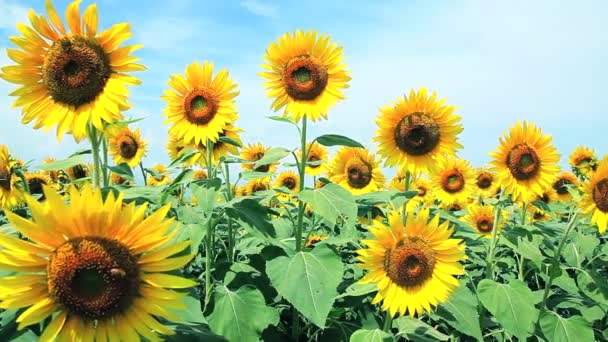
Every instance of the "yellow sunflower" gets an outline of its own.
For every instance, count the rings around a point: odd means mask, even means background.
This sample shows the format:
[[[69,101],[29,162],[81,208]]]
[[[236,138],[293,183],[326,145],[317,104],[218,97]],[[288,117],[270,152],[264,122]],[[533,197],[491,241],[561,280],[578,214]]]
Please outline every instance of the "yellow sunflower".
[[[293,192],[298,192],[299,190],[300,179],[299,175],[294,172],[290,170],[286,170],[288,171],[281,172],[277,177],[275,181],[275,187],[284,187]]]
[[[264,147],[260,142],[256,144],[249,144],[241,150],[240,157],[246,160],[251,163],[246,163],[240,164],[244,170],[250,170],[258,172],[274,172],[278,164],[277,162],[259,166],[255,169],[253,163],[263,158],[266,152],[267,152],[272,148],[268,147]]]
[[[535,205],[530,203],[526,208],[528,214],[527,217],[530,222],[542,221],[546,221],[551,219],[552,217],[551,213],[545,211]],[[532,200],[542,202],[548,205],[555,203],[558,199],[558,194],[552,187],[541,194],[542,195],[538,195]]]
[[[375,304],[383,301],[382,308],[392,316],[399,314],[420,315],[425,311],[430,312],[434,306],[446,301],[459,284],[454,275],[461,275],[465,273],[462,265],[459,261],[466,259],[465,248],[460,239],[450,239],[453,229],[450,229],[448,220],[440,224],[438,214],[429,220],[429,209],[423,209],[416,215],[408,215],[405,225],[397,212],[390,213],[388,219],[388,227],[381,221],[375,221],[375,225],[368,228],[375,238],[361,241],[369,248],[358,250],[360,267],[369,272],[358,282],[363,283],[376,283],[379,291],[371,303]]]
[[[109,139],[109,148],[116,164],[127,163],[132,168],[136,167],[139,164],[146,153],[146,143],[141,138],[139,129],[133,131],[128,128],[124,128],[118,132]]]
[[[17,176],[13,174],[10,166],[11,160],[8,147],[0,144],[0,209],[11,209],[19,205],[22,201],[22,195],[16,184],[19,180]]]
[[[435,198],[439,200],[444,204],[448,206],[454,203],[460,203],[467,202],[469,196],[472,194],[475,182],[475,175],[468,161],[456,158],[452,156],[440,157],[436,162],[431,171],[431,180],[433,188],[433,194]]]
[[[335,183],[345,188],[354,194],[362,194],[370,192],[384,190],[385,178],[373,154],[366,150],[361,148],[351,147],[341,147],[338,151],[333,160],[330,167],[330,171],[333,175],[330,180]]]
[[[474,192],[475,196],[483,198],[491,198],[496,196],[499,189],[499,185],[496,179],[496,176],[493,172],[491,168],[484,167],[482,168],[478,168],[475,172],[475,183]]]
[[[457,141],[457,136],[463,129],[460,123],[460,117],[454,114],[455,107],[444,104],[445,100],[438,100],[435,92],[429,97],[425,88],[421,88],[418,92],[412,89],[408,97],[399,98],[397,102],[381,108],[376,122],[379,127],[373,140],[380,143],[378,153],[386,159],[384,163],[388,166],[397,166],[412,172],[428,170],[438,156],[454,154],[456,150],[463,147]]]
[[[172,161],[176,159],[184,152],[186,148],[191,148],[199,151],[194,153],[192,157],[182,163],[182,165],[188,167],[193,165],[197,163],[204,164],[205,155],[201,152],[197,145],[193,144],[186,144],[182,139],[178,138],[173,135],[169,134],[169,139],[166,146],[168,155]]]
[[[224,156],[233,155],[238,155],[238,147],[232,144],[222,141],[218,140],[213,143],[213,163],[219,162],[220,158]],[[242,144],[239,133],[244,131],[231,125],[227,125],[222,131],[219,135],[219,137],[225,137],[231,139],[240,145]],[[199,144],[198,148],[201,152],[201,156],[197,159],[202,165],[206,165],[206,160],[207,150],[205,144]]]
[[[161,186],[164,185],[171,184],[172,181],[168,173],[168,169],[163,165],[161,164],[157,164],[152,167],[152,169],[159,173],[158,174],[158,178],[151,174],[147,177],[147,185]]]
[[[569,172],[561,172],[557,177],[553,184],[553,188],[555,191],[560,201],[566,203],[572,201],[572,196],[569,190],[569,186],[574,189],[578,189],[578,181],[577,177],[573,174]]]
[[[120,185],[126,185],[131,183],[127,178],[123,177],[120,175],[113,172],[110,173],[110,178],[113,184]]]
[[[267,49],[264,58],[268,64],[261,64],[266,71],[260,73],[260,76],[267,80],[265,87],[268,97],[275,99],[271,106],[273,110],[277,111],[285,107],[284,116],[290,116],[294,121],[298,121],[305,115],[310,119],[314,121],[327,118],[327,113],[338,101],[345,98],[341,90],[348,88],[348,82],[351,78],[342,57],[342,47],[330,42],[331,37],[322,33],[319,37],[316,31],[298,31],[291,33],[286,33],[278,39],[278,42],[272,42]]]
[[[417,207],[423,206],[427,206],[433,203],[434,199],[432,193],[432,183],[427,178],[418,177],[413,180],[409,190],[415,190],[418,192],[417,195],[412,198],[407,202],[406,207],[406,211],[409,213],[413,212]]]
[[[47,201],[42,205],[29,195],[25,200],[31,209],[33,221],[9,212],[6,216],[20,234],[28,238],[26,242],[10,235],[0,234],[4,250],[0,251],[0,269],[17,273],[0,278],[0,307],[4,309],[25,309],[16,319],[19,329],[51,319],[40,337],[41,341],[93,339],[115,341],[123,340],[138,341],[140,335],[151,341],[160,340],[157,334],[170,335],[174,331],[160,323],[159,319],[179,320],[178,316],[168,310],[186,308],[181,299],[187,294],[173,290],[195,286],[196,282],[177,276],[163,273],[181,268],[191,260],[193,255],[170,257],[188,248],[191,242],[171,243],[177,231],[168,231],[174,220],[165,218],[170,206],[166,205],[145,219],[146,205],[136,208],[134,203],[123,204],[122,194],[115,198],[111,191],[104,201],[100,190],[85,186],[81,194],[74,187],[70,191],[70,205],[66,204],[58,194],[47,186],[44,190]]]
[[[145,70],[144,66],[134,63],[139,59],[130,55],[142,45],[118,47],[131,36],[129,23],[116,24],[107,30],[98,33],[98,16],[96,4],[92,4],[84,12],[81,19],[79,8],[80,1],[73,1],[66,9],[67,30],[51,3],[47,0],[46,4],[49,20],[30,9],[29,16],[31,27],[18,23],[17,28],[23,36],[12,37],[11,41],[21,49],[7,49],[8,57],[18,64],[4,67],[0,77],[10,82],[21,85],[10,95],[18,97],[13,106],[22,107],[22,122],[27,124],[35,120],[34,129],[43,127],[47,130],[57,125],[57,136],[60,140],[64,133],[72,133],[76,141],[82,140],[87,134],[87,126],[89,122],[102,131],[104,123],[112,123],[122,118],[121,112],[129,108],[127,101],[128,93],[127,85],[135,85],[141,83],[138,79],[124,73]]]
[[[50,177],[43,173],[37,172],[28,172],[25,174],[29,189],[30,190],[30,194],[39,196],[38,200],[44,202],[45,198],[43,190],[43,186],[52,184]],[[51,187],[56,190],[55,186]]]
[[[53,183],[57,183],[64,182],[66,181],[66,177],[65,173],[61,170],[50,170],[48,171],[44,171],[44,175],[45,173],[50,179],[52,184]],[[43,160],[44,165],[45,164],[51,163],[56,161],[56,159],[51,157],[48,157]]]
[[[308,248],[312,248],[318,243],[329,238],[328,236],[314,234],[309,236],[305,244],[305,247]]]
[[[88,177],[89,177],[90,173],[90,169],[91,171],[93,166],[84,164],[79,164],[71,167],[67,168],[67,173],[72,182],[81,179]]]
[[[584,186],[584,194],[580,204],[580,205],[586,215],[592,215],[591,220],[592,224],[596,224],[601,235],[605,232],[608,225],[608,155],[598,163],[597,170],[592,174],[590,179]]]
[[[230,78],[227,70],[223,69],[213,78],[213,64],[205,60],[203,65],[197,62],[188,65],[185,70],[185,77],[179,74],[171,75],[168,84],[171,88],[165,91],[162,97],[167,103],[164,113],[167,118],[165,123],[171,123],[170,133],[187,143],[200,144],[206,144],[208,139],[215,142],[228,124],[232,124],[238,117],[235,104],[235,97],[239,94],[236,83]]]
[[[491,162],[494,168],[499,185],[503,190],[505,194],[511,194],[514,201],[531,202],[536,196],[540,196],[551,187],[559,170],[557,165],[560,157],[552,143],[551,135],[542,135],[542,130],[531,123],[524,121],[523,125],[518,122],[510,130],[509,134],[504,134],[496,151],[489,154],[495,159]]]
[[[325,166],[328,159],[328,151],[326,147],[317,143],[313,144],[309,143],[305,146],[308,152],[307,158],[307,164],[305,169],[305,173],[312,176],[318,176],[322,174],[325,170]],[[298,151],[298,158],[301,159],[301,151]],[[314,163],[312,165],[308,163]]]
[[[468,224],[479,234],[487,238],[491,238],[495,224],[494,220],[495,212],[495,207],[488,205],[472,204],[467,207],[467,213],[461,220]],[[507,218],[506,210],[501,210],[498,221],[497,229],[497,233],[500,233],[506,222]]]
[[[595,155],[594,150],[581,145],[576,148],[572,153],[569,158],[569,163],[573,171],[577,174],[582,176],[586,178],[590,178],[592,174],[596,170],[598,161]]]
[[[208,175],[207,176],[207,171],[202,169],[195,169],[193,173],[193,179],[196,180],[202,180],[207,179]]]
[[[252,195],[259,191],[264,191],[269,190],[271,189],[270,182],[270,178],[268,177],[262,177],[264,178],[260,178],[254,179],[248,182],[245,186],[244,196],[245,195]]]

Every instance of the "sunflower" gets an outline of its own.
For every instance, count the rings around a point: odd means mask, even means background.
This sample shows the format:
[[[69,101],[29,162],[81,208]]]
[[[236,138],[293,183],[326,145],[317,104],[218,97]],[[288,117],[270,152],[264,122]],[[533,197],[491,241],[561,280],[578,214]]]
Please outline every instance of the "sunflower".
[[[13,106],[22,107],[22,122],[27,124],[33,121],[35,130],[42,127],[48,130],[53,126],[57,126],[57,136],[60,140],[64,133],[72,133],[76,141],[82,140],[87,134],[87,125],[91,122],[98,130],[103,130],[104,123],[111,123],[122,119],[121,112],[129,108],[127,101],[128,90],[126,86],[140,84],[138,79],[124,73],[145,70],[144,66],[134,63],[139,59],[130,55],[142,45],[118,47],[131,36],[129,23],[116,24],[107,30],[98,33],[98,12],[95,4],[90,5],[84,12],[81,19],[78,0],[73,2],[66,8],[67,31],[50,1],[46,0],[49,20],[30,9],[29,17],[32,27],[19,23],[17,27],[23,37],[12,37],[11,41],[21,49],[7,49],[8,57],[18,64],[4,67],[0,77],[10,82],[21,85],[10,95],[18,97]]]
[[[238,147],[230,143],[225,142],[220,140],[213,143],[213,163],[219,162],[220,158],[224,156],[230,155],[234,155],[238,154]],[[232,140],[242,146],[242,142],[239,133],[244,131],[231,125],[226,125],[226,126],[219,135],[220,137],[224,137],[228,138]],[[199,144],[198,148],[201,152],[201,156],[197,159],[202,165],[206,165],[207,150],[205,144]]]
[[[470,204],[468,200],[464,201],[458,201],[450,203],[440,203],[439,207],[449,212],[459,212],[463,210],[467,210]]]
[[[498,182],[505,194],[511,194],[514,201],[531,202],[536,196],[540,196],[551,187],[559,170],[557,165],[560,157],[555,148],[551,143],[551,135],[542,136],[542,130],[531,123],[524,121],[523,125],[518,122],[510,130],[509,134],[504,134],[496,151],[489,154],[495,159],[491,162],[497,175]]]
[[[452,156],[440,157],[436,162],[432,169],[431,176],[434,197],[439,200],[444,204],[448,206],[455,203],[462,203],[467,201],[473,190],[475,181],[475,176],[470,165],[467,160],[458,159]]]
[[[259,191],[264,191],[269,190],[271,189],[270,182],[270,178],[268,177],[262,177],[264,178],[260,178],[254,179],[248,182],[245,186],[244,195],[252,195]]]
[[[255,162],[263,158],[266,152],[267,152],[272,148],[268,147],[264,147],[261,143],[255,144],[248,144],[241,152],[240,157],[251,163],[246,163],[240,164],[244,170],[250,170],[258,172],[274,172],[278,163],[272,163],[258,166],[257,168],[254,168],[254,162]]]
[[[285,107],[284,116],[290,116],[296,123],[305,115],[313,121],[327,118],[328,110],[344,97],[342,90],[348,88],[348,82],[351,78],[342,57],[342,47],[330,42],[331,37],[322,33],[319,37],[316,31],[298,31],[291,33],[286,33],[278,39],[278,42],[272,42],[267,49],[264,58],[268,63],[261,66],[267,70],[259,74],[266,80],[265,87],[268,97],[275,99],[271,106],[273,110],[277,111]]]
[[[282,172],[278,175],[274,185],[276,188],[280,187],[284,187],[293,192],[298,192],[299,190],[300,179],[299,175],[294,172],[290,170]]]
[[[585,214],[592,215],[591,220],[592,224],[596,224],[601,234],[605,232],[608,225],[608,155],[604,159],[599,162],[596,171],[591,176],[590,180],[584,185],[584,194],[580,204]]]
[[[335,183],[345,188],[354,194],[362,194],[370,192],[382,190],[384,188],[385,178],[373,154],[364,149],[355,147],[341,147],[334,158],[330,167],[330,171],[333,175],[330,180]]]
[[[90,165],[82,164],[78,164],[71,167],[67,168],[67,173],[72,182],[88,177],[89,177],[91,168],[93,167]]]
[[[326,147],[317,143],[307,143],[306,147],[307,153],[307,165],[306,163],[305,173],[312,176],[319,176],[324,172],[326,163],[328,160],[328,151]],[[301,159],[301,151],[298,151],[298,158]]]
[[[494,220],[495,212],[495,207],[488,205],[471,204],[467,208],[467,213],[461,220],[468,224],[478,233],[482,236],[489,238],[491,238],[495,224]],[[506,211],[501,210],[497,227],[497,234],[501,231],[505,224],[507,218]]]
[[[182,139],[178,138],[173,135],[169,134],[169,139],[166,146],[168,155],[172,161],[176,159],[184,152],[186,148],[189,148],[197,150],[190,158],[182,163],[182,165],[188,167],[198,163],[204,164],[205,154],[201,153],[199,148],[193,144],[186,144]]]
[[[455,107],[444,104],[445,100],[438,100],[435,92],[429,97],[425,88],[421,88],[418,92],[412,89],[409,95],[398,99],[396,103],[381,108],[376,122],[379,127],[373,140],[380,144],[378,153],[386,159],[384,163],[388,166],[397,166],[412,172],[428,170],[438,156],[454,154],[456,150],[463,147],[457,141],[457,136],[463,129],[459,123],[461,118],[454,114]]]
[[[160,186],[170,184],[172,181],[168,174],[168,170],[164,165],[160,164],[155,164],[152,169],[156,171],[158,174],[158,178],[157,176],[151,175],[147,178],[147,185],[151,185]]]
[[[168,84],[171,88],[165,91],[162,97],[168,104],[163,113],[167,118],[165,123],[171,123],[170,133],[187,143],[200,144],[206,144],[207,140],[216,141],[227,125],[233,123],[238,117],[235,104],[235,97],[239,94],[236,83],[230,78],[227,70],[223,69],[213,78],[213,64],[205,60],[203,65],[197,62],[188,65],[185,70],[185,77],[179,74],[171,75]]]
[[[113,155],[115,164],[127,163],[132,168],[136,167],[139,164],[146,153],[146,143],[141,138],[139,129],[132,131],[127,127],[115,133],[109,140],[110,153]]]
[[[499,189],[499,185],[496,179],[496,175],[493,173],[491,168],[484,167],[476,169],[475,174],[475,182],[474,193],[476,197],[487,198],[491,198],[496,196]]]
[[[17,187],[18,177],[14,175],[10,167],[11,159],[8,147],[0,144],[0,209],[11,209],[19,205],[22,201],[22,195]]]
[[[528,213],[528,217],[531,222],[542,221],[550,220],[552,215],[541,208],[531,203],[525,207]],[[558,194],[552,187],[542,193],[541,195],[537,195],[534,199],[534,201],[538,201],[544,203],[548,205],[555,203],[558,199]]]
[[[418,192],[417,195],[410,199],[409,200],[406,205],[406,211],[409,213],[413,212],[417,207],[429,205],[433,203],[432,189],[432,185],[429,179],[418,177],[413,180],[409,190],[415,190]]]
[[[125,185],[130,184],[130,181],[126,178],[120,175],[113,172],[110,173],[110,178],[113,184],[120,185]]]
[[[330,237],[323,235],[318,235],[314,234],[309,236],[305,244],[305,247],[308,248],[312,248],[318,243],[324,240],[326,240]]]
[[[553,184],[553,188],[555,191],[560,201],[566,203],[571,201],[572,197],[571,192],[570,194],[569,188],[578,189],[578,181],[577,177],[573,174],[569,172],[561,172],[557,177]]]
[[[593,149],[588,148],[584,146],[578,146],[572,153],[569,158],[569,163],[574,173],[585,178],[590,178],[593,172],[596,170],[598,161],[596,157]]]
[[[47,170],[49,171],[44,171],[44,172],[50,179],[52,183],[59,183],[65,181],[66,176],[64,172],[60,170]],[[56,161],[56,159],[51,157],[48,157],[43,160],[44,165],[45,164],[52,163]]]
[[[375,239],[362,241],[369,248],[358,250],[360,267],[369,272],[358,282],[363,283],[376,283],[379,291],[371,303],[375,304],[383,300],[382,309],[388,311],[391,316],[398,314],[421,315],[424,311],[431,312],[431,307],[446,301],[459,284],[454,275],[461,275],[465,273],[462,265],[459,261],[466,259],[465,248],[460,239],[450,239],[452,232],[448,220],[440,224],[438,214],[429,220],[429,209],[423,209],[416,215],[408,215],[405,225],[397,212],[390,213],[388,219],[388,227],[381,221],[375,221],[375,225],[368,228]]]
[[[195,169],[193,173],[193,179],[196,180],[203,180],[208,178],[207,171],[203,169]]]
[[[43,173],[37,172],[27,172],[25,175],[29,188],[30,194],[39,196],[38,201],[44,201],[45,199],[43,190],[43,186],[52,184],[50,177]],[[53,187],[55,190],[57,188]]]
[[[20,234],[28,238],[28,242],[0,233],[0,240],[5,249],[0,252],[0,269],[18,273],[0,278],[0,307],[7,309],[26,309],[16,319],[19,329],[51,319],[39,339],[43,341],[62,340],[77,340],[88,335],[91,339],[117,341],[121,339],[137,342],[139,334],[149,340],[159,340],[158,334],[174,334],[173,330],[160,323],[160,319],[178,320],[178,316],[168,310],[185,309],[181,299],[187,294],[173,290],[195,286],[196,282],[177,276],[163,273],[181,268],[191,260],[193,255],[170,257],[188,248],[190,241],[175,243],[171,241],[178,231],[168,231],[174,220],[165,218],[171,205],[166,205],[144,219],[147,205],[136,208],[134,203],[123,204],[122,194],[115,198],[111,191],[103,201],[100,189],[92,189],[87,185],[80,194],[76,188],[70,188],[70,205],[66,204],[52,189],[45,187],[44,192],[47,199],[43,206],[30,196],[25,197],[31,210],[33,221],[9,212],[6,216]]]

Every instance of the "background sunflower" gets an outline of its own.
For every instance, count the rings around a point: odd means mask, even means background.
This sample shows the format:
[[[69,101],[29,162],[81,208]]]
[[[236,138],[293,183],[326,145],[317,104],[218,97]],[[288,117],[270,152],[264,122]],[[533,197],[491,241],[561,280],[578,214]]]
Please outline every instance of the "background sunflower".
[[[364,149],[355,147],[341,147],[335,155],[330,168],[331,176],[330,180],[348,190],[354,194],[361,194],[384,189],[385,178],[373,154]]]
[[[590,215],[592,224],[596,224],[600,233],[605,233],[608,223],[608,156],[606,156],[598,163],[597,170],[592,175],[589,181],[584,184],[584,194],[580,204],[585,214]]]
[[[133,131],[128,128],[124,128],[113,135],[109,140],[110,152],[113,156],[115,164],[127,163],[132,168],[136,167],[139,164],[146,153],[146,143],[141,138],[139,129]]]

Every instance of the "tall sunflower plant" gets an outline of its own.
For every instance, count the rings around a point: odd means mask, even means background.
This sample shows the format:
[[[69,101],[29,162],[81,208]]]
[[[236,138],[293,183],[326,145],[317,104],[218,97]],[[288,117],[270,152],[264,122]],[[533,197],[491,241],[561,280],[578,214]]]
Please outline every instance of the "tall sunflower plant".
[[[132,341],[225,340],[229,341],[510,340],[608,340],[608,294],[605,283],[608,259],[605,231],[608,224],[608,159],[596,157],[596,150],[580,145],[568,158],[573,172],[559,169],[560,156],[549,134],[530,121],[516,122],[499,140],[486,165],[476,167],[460,156],[463,113],[435,92],[423,88],[410,90],[377,110],[374,146],[365,146],[343,134],[310,135],[311,126],[331,118],[330,111],[344,101],[351,77],[343,48],[327,34],[301,30],[285,33],[267,45],[260,73],[273,115],[268,119],[294,126],[295,139],[275,147],[263,141],[243,141],[237,104],[240,88],[227,69],[207,60],[193,61],[180,73],[169,75],[163,94],[167,160],[159,164],[144,138],[147,132],[122,115],[130,107],[128,87],[140,84],[132,74],[146,69],[133,54],[141,45],[123,45],[132,34],[128,22],[100,30],[96,4],[80,9],[80,0],[68,4],[63,20],[49,0],[44,14],[29,11],[29,24],[19,24],[6,54],[16,64],[2,67],[0,77],[18,86],[12,93],[24,123],[47,130],[55,127],[58,140],[68,133],[78,142],[88,139],[90,145],[66,158],[47,158],[41,166],[20,160],[12,146],[0,145],[0,341]]]

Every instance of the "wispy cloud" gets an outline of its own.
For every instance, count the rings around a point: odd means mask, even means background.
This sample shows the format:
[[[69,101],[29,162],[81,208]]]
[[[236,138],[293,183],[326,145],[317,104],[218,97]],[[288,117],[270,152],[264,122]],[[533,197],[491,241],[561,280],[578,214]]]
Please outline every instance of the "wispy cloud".
[[[4,0],[0,0],[0,7],[3,13],[0,16],[0,29],[14,29],[15,23],[20,22],[26,22],[27,18],[28,7],[21,5],[18,1]]]
[[[257,0],[245,0],[240,2],[241,6],[248,10],[250,12],[256,15],[269,18],[277,18],[279,15],[279,10],[278,6],[273,5]]]

